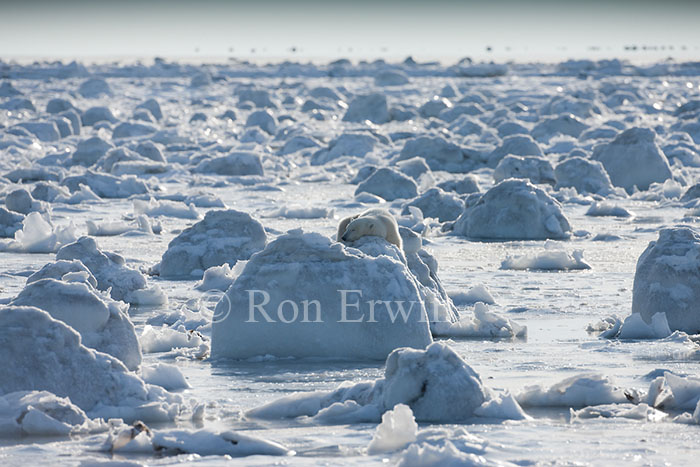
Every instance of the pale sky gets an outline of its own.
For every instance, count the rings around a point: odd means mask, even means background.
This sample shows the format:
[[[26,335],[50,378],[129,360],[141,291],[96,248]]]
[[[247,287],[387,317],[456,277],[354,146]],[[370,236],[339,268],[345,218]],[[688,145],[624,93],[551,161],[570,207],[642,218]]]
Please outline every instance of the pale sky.
[[[685,59],[700,59],[700,1],[574,1],[568,0],[512,1],[378,1],[325,1],[313,0],[291,1],[157,0],[147,1],[65,0],[45,1],[23,0],[1,0],[0,5],[0,58],[30,57],[87,59],[98,57],[216,57],[317,59],[345,57],[398,59],[411,55],[418,59],[453,60],[467,55],[480,59],[552,60],[590,56],[659,59],[670,55]],[[657,46],[657,51],[623,52],[626,45]]]

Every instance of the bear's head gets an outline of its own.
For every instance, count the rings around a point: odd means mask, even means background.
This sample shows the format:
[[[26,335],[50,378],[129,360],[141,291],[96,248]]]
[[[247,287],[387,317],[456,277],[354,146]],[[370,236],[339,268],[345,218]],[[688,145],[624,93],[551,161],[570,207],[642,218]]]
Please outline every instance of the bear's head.
[[[386,238],[387,233],[385,225],[380,220],[369,217],[360,217],[349,223],[341,239],[346,242],[353,242],[364,236],[376,236]]]

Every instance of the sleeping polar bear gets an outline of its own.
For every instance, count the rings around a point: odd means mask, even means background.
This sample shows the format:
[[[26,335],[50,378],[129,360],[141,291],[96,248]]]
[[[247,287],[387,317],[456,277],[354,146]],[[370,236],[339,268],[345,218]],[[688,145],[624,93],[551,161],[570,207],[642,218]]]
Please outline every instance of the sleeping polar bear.
[[[376,209],[370,209],[360,214],[343,219],[338,226],[337,241],[352,242],[364,236],[379,236],[391,243],[402,249],[402,241],[399,232],[398,224],[392,214],[388,210]]]

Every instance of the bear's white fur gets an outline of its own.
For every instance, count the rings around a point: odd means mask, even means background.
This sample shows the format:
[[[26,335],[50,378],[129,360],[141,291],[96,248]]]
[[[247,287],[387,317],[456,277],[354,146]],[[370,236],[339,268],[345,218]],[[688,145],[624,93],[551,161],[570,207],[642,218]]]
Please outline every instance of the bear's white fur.
[[[337,236],[337,241],[352,242],[364,236],[375,236],[382,237],[402,250],[402,240],[400,236],[397,222],[391,213],[387,210],[374,208],[356,215],[345,218],[339,224]]]

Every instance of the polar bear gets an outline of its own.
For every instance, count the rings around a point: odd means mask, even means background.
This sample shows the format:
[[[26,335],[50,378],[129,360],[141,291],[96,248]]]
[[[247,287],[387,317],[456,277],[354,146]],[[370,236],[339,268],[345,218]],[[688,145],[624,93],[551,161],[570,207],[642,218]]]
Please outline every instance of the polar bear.
[[[364,236],[379,236],[391,243],[402,249],[402,241],[399,231],[398,225],[394,217],[389,211],[382,209],[371,209],[362,213],[352,216],[346,218],[341,221],[338,228],[337,241],[352,242]]]

